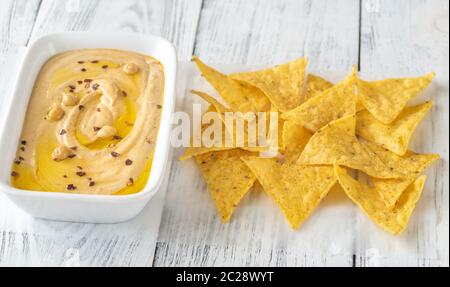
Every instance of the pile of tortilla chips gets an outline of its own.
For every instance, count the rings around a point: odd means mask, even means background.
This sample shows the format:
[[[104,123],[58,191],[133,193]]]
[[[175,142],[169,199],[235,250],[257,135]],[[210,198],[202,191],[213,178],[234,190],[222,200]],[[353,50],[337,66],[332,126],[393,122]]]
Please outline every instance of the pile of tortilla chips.
[[[278,156],[270,158],[259,156],[264,148],[228,146],[218,147],[188,147],[181,159],[194,157],[204,177],[223,222],[229,221],[236,206],[257,181],[282,211],[292,227],[296,229],[306,220],[332,188],[336,185],[372,220],[382,228],[394,234],[400,234],[406,226],[424,187],[426,177],[420,174],[440,157],[435,154],[418,154],[408,150],[408,145],[415,129],[431,108],[432,102],[427,102],[414,106],[407,106],[407,102],[421,93],[432,81],[434,73],[415,78],[386,79],[372,82],[359,79],[355,68],[338,83],[334,84],[321,77],[306,72],[307,59],[303,58],[263,70],[226,75],[208,66],[195,57],[193,59],[204,78],[208,81],[221,97],[226,106],[207,94],[196,91],[192,92],[211,104],[208,111],[216,111],[222,121],[224,112],[265,112],[278,111],[280,115],[278,120],[279,134]]]

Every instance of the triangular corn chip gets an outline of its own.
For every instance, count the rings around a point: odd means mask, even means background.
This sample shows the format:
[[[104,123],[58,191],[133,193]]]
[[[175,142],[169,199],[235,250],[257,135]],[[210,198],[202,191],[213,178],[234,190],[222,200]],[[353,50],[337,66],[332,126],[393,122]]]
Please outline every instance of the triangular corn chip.
[[[402,177],[397,179],[388,179],[370,178],[376,190],[379,191],[380,195],[384,201],[388,209],[392,209],[402,194],[411,183],[427,168],[435,161],[439,159],[439,155],[435,154],[417,154],[409,150],[404,156],[399,156],[374,143],[363,141],[362,144],[367,147],[369,152],[373,152],[373,156],[380,158],[383,163],[389,168],[393,169],[402,174]]]
[[[426,88],[431,82],[435,75],[434,72],[423,76],[414,78],[391,79],[387,79],[379,81],[369,82],[358,79],[357,83],[359,99],[365,107],[376,119],[385,124],[393,122],[404,108],[409,100],[413,98]]]
[[[252,172],[248,168],[240,159],[243,156],[248,156],[252,153],[239,149],[220,151],[207,153],[195,156],[196,161],[205,179],[208,188],[214,201],[223,222],[228,222],[234,212],[235,208],[243,197],[253,185],[256,179]]]
[[[184,152],[179,158],[180,161],[183,161],[195,156],[210,152],[230,149],[235,147],[227,147],[227,146],[223,144],[225,142],[224,139],[224,135],[222,132],[222,143],[213,145],[215,146],[213,146],[208,147],[204,146],[194,146],[193,143],[194,140],[191,137],[191,146],[185,148]],[[201,131],[199,137],[200,142],[202,140],[201,136],[206,129],[207,128],[212,125],[212,123],[210,124],[203,124],[201,127]],[[204,113],[213,112],[217,112],[213,105],[210,105],[206,112]],[[221,121],[220,117],[219,118]]]
[[[332,166],[324,167],[301,166],[296,164],[282,164],[276,159],[270,158],[244,157],[243,160],[256,176],[263,187],[265,192],[272,198],[283,212],[293,229],[297,229],[319,204],[336,182]]]
[[[332,87],[333,85],[334,84],[321,77],[316,75],[310,74],[309,73],[307,77],[306,90],[303,101],[307,101],[307,100],[316,96],[321,93],[327,89]]]
[[[426,177],[422,175],[411,184],[407,188],[403,193],[397,202],[394,208],[390,209],[386,207],[385,203],[380,195],[380,191],[376,191],[376,187],[372,188],[367,185],[352,178],[345,169],[335,165],[335,173],[340,184],[349,198],[365,212],[367,216],[384,229],[393,234],[400,234],[406,227],[409,221],[411,215],[422,192]]]
[[[229,136],[230,142],[229,146],[233,148],[240,148],[251,151],[264,151],[269,148],[266,146],[249,146],[249,140],[248,125],[245,124],[245,120],[243,118],[244,125],[238,129],[238,125],[236,123],[237,117],[240,115],[237,113],[232,115],[234,116],[232,124],[226,124],[225,113],[231,112],[233,111],[227,108],[213,97],[205,93],[198,91],[192,90],[191,92],[211,104],[215,111],[217,111],[220,118],[222,120],[224,129],[223,134],[224,138],[223,141],[225,144],[225,137],[224,132],[227,132]],[[255,113],[255,121],[251,121],[255,126],[255,133],[251,136],[255,136],[254,143],[258,145],[258,117]],[[236,136],[239,131],[244,136],[239,138]],[[266,112],[266,118],[270,117]]]
[[[283,123],[282,136],[282,152],[288,162],[292,163],[296,162],[303,150],[306,145],[312,136],[312,133],[301,125],[299,125],[292,121],[286,121]]]
[[[399,156],[393,153],[374,143],[366,141],[362,141],[362,144],[365,146],[379,158],[388,168],[393,169],[402,174],[402,177],[415,178],[419,175],[435,161],[441,157],[437,154],[418,154],[411,151],[407,151],[403,156]]]
[[[250,84],[262,90],[270,100],[272,104],[276,106],[282,113],[295,108],[300,105],[304,82],[307,59],[305,58],[301,58],[294,61],[276,66],[272,68],[257,71],[231,74],[230,77],[236,80]]]
[[[234,111],[248,112],[249,111],[267,111],[270,107],[270,102],[262,91],[255,87],[236,81],[203,63],[200,59],[194,56],[193,59],[202,74],[206,79],[220,95],[231,108]]]
[[[374,142],[399,155],[403,155],[407,150],[409,142],[416,127],[425,116],[431,107],[433,102],[427,102],[416,106],[405,108],[396,119],[390,124],[384,124],[376,119],[366,109],[357,114],[357,134],[362,137],[370,141]]]
[[[415,178],[410,178],[388,179],[382,179],[372,178],[371,180],[374,188],[379,194],[385,205],[387,209],[391,210],[394,208],[396,203],[400,197],[409,185],[414,182]]]
[[[388,168],[378,157],[370,155],[366,148],[360,143],[354,134],[355,120],[355,116],[348,116],[332,122],[321,129],[314,134],[304,149],[298,161],[299,164],[308,165],[331,165],[335,163],[351,168],[360,170],[371,176],[379,178],[397,178],[401,175],[395,171]]]
[[[330,122],[339,118],[355,114],[356,110],[356,96],[354,92],[356,77],[356,72],[354,69],[352,73],[339,83],[316,96],[311,98],[295,109],[283,114],[282,117],[285,120],[294,121],[312,131],[316,131]]]

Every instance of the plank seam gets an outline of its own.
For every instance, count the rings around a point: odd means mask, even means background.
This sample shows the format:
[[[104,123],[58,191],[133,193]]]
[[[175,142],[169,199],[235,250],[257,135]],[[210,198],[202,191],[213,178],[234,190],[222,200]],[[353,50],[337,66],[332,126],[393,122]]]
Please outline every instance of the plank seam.
[[[192,55],[196,55],[197,49],[197,38],[199,30],[200,23],[202,15],[202,12],[204,8],[204,0],[201,1],[201,2],[199,14],[197,21],[195,32],[194,42],[192,51]]]
[[[358,65],[358,71],[361,71],[361,49],[362,25],[362,0],[359,0],[359,8],[358,27],[358,62],[357,67]]]
[[[30,32],[27,39],[25,46],[28,46],[30,40],[34,30],[35,26],[40,10],[42,2],[42,0],[40,0],[37,5],[37,7],[34,19],[33,18],[33,23],[31,27]]]

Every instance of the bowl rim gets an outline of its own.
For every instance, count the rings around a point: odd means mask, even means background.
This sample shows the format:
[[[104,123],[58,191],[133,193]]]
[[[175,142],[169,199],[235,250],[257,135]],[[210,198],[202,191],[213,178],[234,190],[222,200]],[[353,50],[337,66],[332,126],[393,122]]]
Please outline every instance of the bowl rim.
[[[163,143],[166,147],[161,155],[164,159],[157,175],[157,180],[151,182],[150,177],[141,191],[131,194],[119,195],[121,194],[91,194],[69,193],[60,191],[56,192],[35,190],[27,190],[16,188],[11,185],[4,182],[0,181],[0,192],[11,195],[23,197],[42,198],[48,198],[64,200],[72,200],[80,202],[103,202],[107,201],[112,203],[117,202],[131,201],[145,197],[150,197],[158,192],[167,167],[168,158],[170,154],[170,136],[171,118],[173,113],[176,95],[175,87],[177,74],[177,57],[174,45],[168,40],[156,35],[131,32],[102,33],[98,32],[69,31],[67,32],[48,33],[34,39],[27,47],[23,55],[19,60],[17,72],[14,76],[12,88],[10,92],[11,98],[8,104],[5,108],[5,120],[10,116],[12,102],[19,92],[19,80],[23,75],[25,67],[32,50],[39,42],[48,41],[56,37],[65,37],[69,36],[86,37],[97,37],[101,38],[114,37],[129,37],[140,38],[143,42],[145,37],[147,41],[150,37],[153,41],[158,41],[169,47],[170,56],[173,60],[172,66],[169,70],[170,76],[170,82],[168,82],[168,71],[164,66],[164,101],[155,148],[155,152]],[[167,125],[168,133],[163,139],[160,133],[164,124]],[[2,123],[0,138],[4,137],[6,132],[5,123]],[[168,118],[168,123],[163,123],[166,117]],[[149,174],[152,176],[153,166]],[[120,49],[111,47],[109,49]],[[125,48],[120,50],[128,51]],[[171,98],[169,102],[165,100]],[[159,61],[162,59],[155,58]]]

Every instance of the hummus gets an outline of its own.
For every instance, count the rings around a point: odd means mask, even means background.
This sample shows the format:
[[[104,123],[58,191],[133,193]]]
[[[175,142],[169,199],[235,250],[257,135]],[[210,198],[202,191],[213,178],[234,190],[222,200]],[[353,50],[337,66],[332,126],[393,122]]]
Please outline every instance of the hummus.
[[[66,52],[57,55],[48,60],[42,68],[36,80],[28,107],[22,132],[11,174],[11,182],[14,187],[27,190],[65,192],[89,194],[128,194],[138,192],[145,186],[151,169],[152,159],[162,112],[164,78],[163,67],[158,61],[150,57],[130,52],[105,49],[86,49]]]

